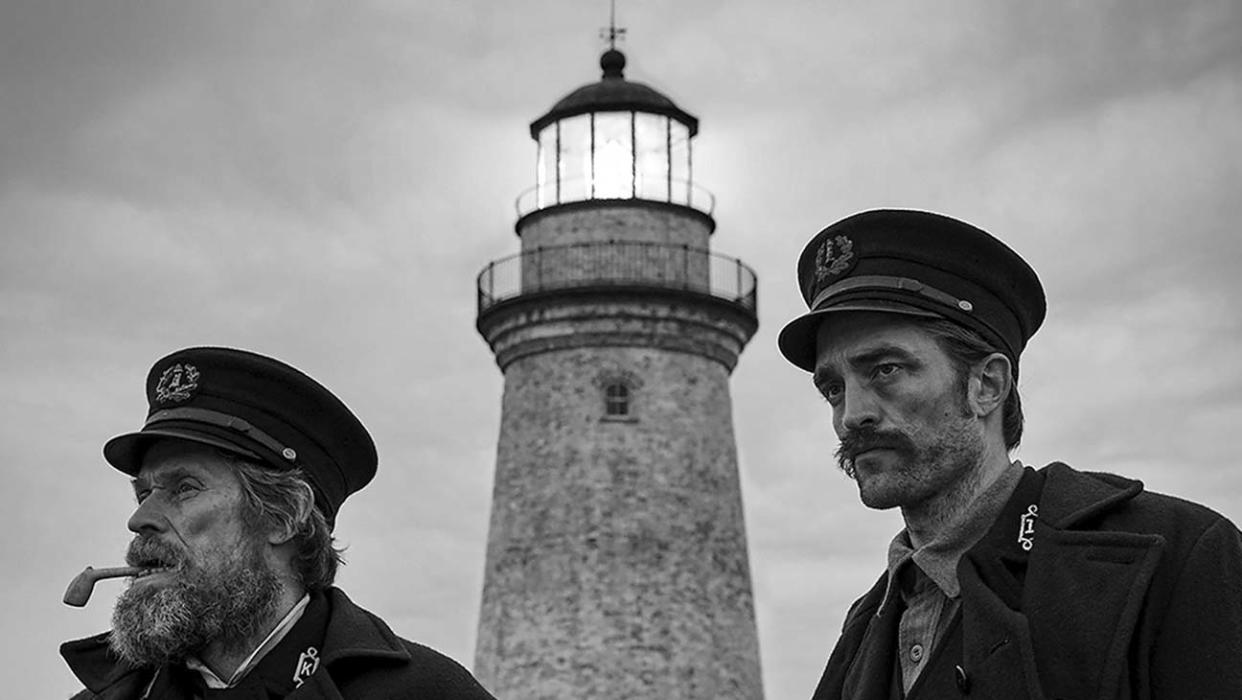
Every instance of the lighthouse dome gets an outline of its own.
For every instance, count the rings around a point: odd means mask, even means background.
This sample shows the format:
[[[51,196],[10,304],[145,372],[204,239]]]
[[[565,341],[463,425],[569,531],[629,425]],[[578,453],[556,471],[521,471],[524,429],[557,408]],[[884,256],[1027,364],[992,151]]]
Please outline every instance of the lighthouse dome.
[[[623,73],[626,62],[624,54],[614,48],[607,51],[601,56],[600,63],[602,74],[601,80],[578,88],[561,99],[546,113],[530,124],[531,137],[536,137],[543,128],[557,121],[573,116],[595,112],[630,111],[658,114],[670,117],[688,127],[690,136],[697,135],[698,119],[678,107],[671,99],[646,84],[625,79]]]

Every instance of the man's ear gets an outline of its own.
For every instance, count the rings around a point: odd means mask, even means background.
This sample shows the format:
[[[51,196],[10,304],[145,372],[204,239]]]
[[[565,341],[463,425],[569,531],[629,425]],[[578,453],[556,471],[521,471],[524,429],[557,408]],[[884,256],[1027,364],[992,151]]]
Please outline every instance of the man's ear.
[[[1008,357],[1001,353],[993,353],[976,363],[972,371],[968,400],[971,410],[981,417],[985,417],[1001,409],[1012,388],[1012,374],[1011,363]]]
[[[290,527],[273,527],[268,530],[267,537],[267,541],[273,546],[280,546],[292,540],[296,534]]]

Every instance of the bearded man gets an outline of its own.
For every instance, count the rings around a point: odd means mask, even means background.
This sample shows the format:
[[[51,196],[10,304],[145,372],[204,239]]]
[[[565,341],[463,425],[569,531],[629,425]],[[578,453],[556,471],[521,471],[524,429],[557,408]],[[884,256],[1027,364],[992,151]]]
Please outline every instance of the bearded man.
[[[1146,491],[1138,481],[1104,473],[1081,472],[1058,462],[1036,471],[1009,458],[1022,435],[1023,417],[1017,387],[1019,354],[1045,318],[1045,296],[1037,275],[1021,257],[996,238],[962,221],[922,211],[878,210],[856,214],[825,228],[806,245],[798,265],[798,278],[809,312],[787,324],[778,344],[786,359],[808,372],[832,411],[840,467],[855,480],[865,506],[901,509],[905,527],[889,544],[887,571],[851,608],[814,695],[815,700],[977,697],[1002,700],[1060,698],[1237,700],[1242,695],[1242,535],[1230,521],[1203,506]]]
[[[75,697],[126,700],[141,698],[291,698],[429,698],[487,700],[492,698],[462,666],[433,650],[398,637],[381,619],[356,605],[332,583],[342,559],[331,534],[336,514],[347,496],[365,486],[375,474],[378,455],[365,427],[339,399],[310,377],[277,360],[241,350],[205,347],[180,350],[158,361],[147,377],[148,416],[142,430],[112,438],[103,449],[108,463],[131,477],[138,505],[127,525],[135,535],[125,559],[140,571],[115,605],[112,631],[63,645],[60,652],[87,689]]]

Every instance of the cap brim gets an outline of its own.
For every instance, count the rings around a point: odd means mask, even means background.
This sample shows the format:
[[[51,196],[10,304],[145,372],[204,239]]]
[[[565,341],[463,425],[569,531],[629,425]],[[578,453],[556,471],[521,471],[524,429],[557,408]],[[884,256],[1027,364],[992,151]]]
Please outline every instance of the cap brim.
[[[158,428],[120,435],[111,439],[104,445],[103,454],[109,464],[120,471],[130,475],[136,475],[141,468],[143,455],[153,442],[162,439],[173,439],[211,446],[248,458],[257,460],[261,459],[257,454],[238,445],[216,436],[184,429],[172,428]]]
[[[812,311],[789,322],[781,331],[778,337],[778,347],[785,358],[794,365],[808,372],[814,372],[817,353],[817,337],[821,326],[829,314],[840,312],[862,311],[890,313],[927,318],[944,318],[940,314],[915,306],[887,300],[871,300],[857,299]]]

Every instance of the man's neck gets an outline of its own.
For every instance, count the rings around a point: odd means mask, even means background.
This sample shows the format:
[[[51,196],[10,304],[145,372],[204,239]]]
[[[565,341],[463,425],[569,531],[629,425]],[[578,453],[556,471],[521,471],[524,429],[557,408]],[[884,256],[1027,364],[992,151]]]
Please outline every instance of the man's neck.
[[[956,481],[948,488],[926,501],[908,506],[902,506],[902,514],[912,547],[917,549],[932,541],[954,523],[961,519],[978,496],[986,490],[1004,471],[1011,463],[1006,450],[993,448],[985,451],[978,466]]]
[[[256,632],[247,639],[229,640],[214,640],[208,644],[201,653],[200,660],[218,677],[227,681],[258,646],[303,597],[304,592],[300,587],[296,589],[284,586],[277,605],[273,607],[272,612],[263,623],[255,628]]]

